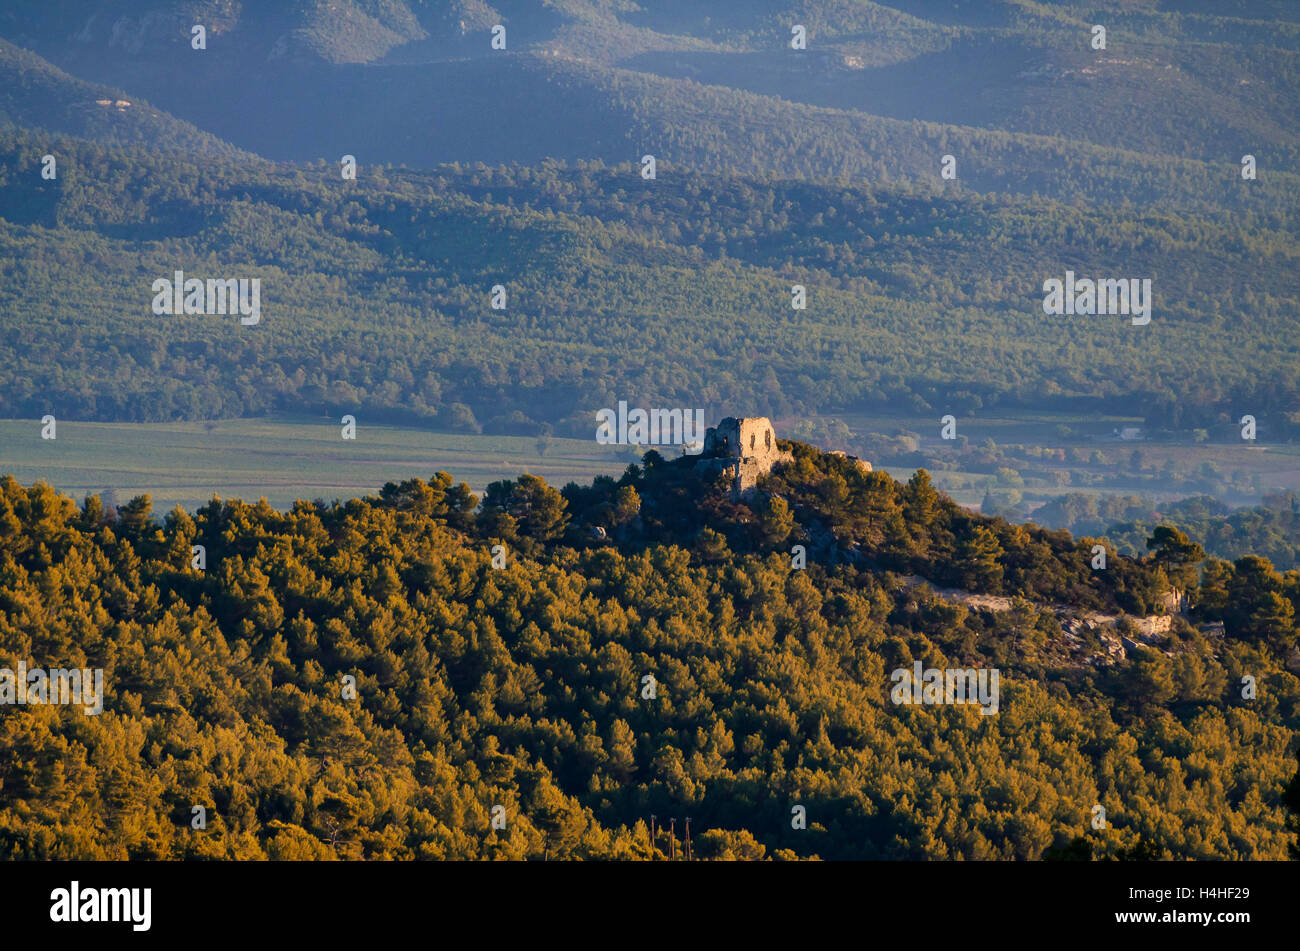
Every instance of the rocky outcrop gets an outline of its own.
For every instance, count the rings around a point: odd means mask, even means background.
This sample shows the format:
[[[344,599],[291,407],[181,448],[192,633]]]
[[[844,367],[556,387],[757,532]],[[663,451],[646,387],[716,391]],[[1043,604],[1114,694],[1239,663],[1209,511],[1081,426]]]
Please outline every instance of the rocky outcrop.
[[[848,454],[844,451],[840,450],[830,450],[827,454],[844,458],[848,461],[855,464],[858,469],[864,472],[872,472],[872,467],[870,463],[856,456]]]
[[[1032,603],[1035,610],[1054,612],[1060,625],[1071,665],[1090,664],[1094,666],[1109,666],[1124,660],[1142,648],[1158,648],[1164,637],[1173,631],[1173,616],[1168,614],[1135,617],[1079,611],[1068,605]],[[907,588],[926,586],[942,599],[962,604],[972,611],[1009,612],[1016,605],[1012,597],[974,593],[958,589],[938,587],[919,575],[908,575],[902,579]],[[1168,656],[1174,656],[1171,651],[1161,651]],[[1094,644],[1099,644],[1101,649],[1097,651]]]

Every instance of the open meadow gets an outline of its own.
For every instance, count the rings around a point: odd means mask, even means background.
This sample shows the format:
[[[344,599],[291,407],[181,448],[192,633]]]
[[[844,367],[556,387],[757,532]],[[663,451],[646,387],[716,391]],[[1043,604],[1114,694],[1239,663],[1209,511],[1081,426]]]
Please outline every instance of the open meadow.
[[[640,455],[624,447],[598,445],[595,441],[552,437],[541,456],[537,438],[439,433],[416,428],[358,424],[355,440],[342,440],[340,422],[323,418],[143,424],[58,421],[55,440],[43,440],[35,420],[0,420],[0,473],[13,475],[25,485],[40,479],[80,501],[85,495],[109,491],[119,504],[145,492],[152,497],[154,511],[161,513],[179,504],[191,509],[217,496],[254,501],[264,496],[275,508],[288,509],[296,499],[343,499],[375,493],[386,483],[445,471],[480,493],[488,483],[530,472],[559,487],[572,480],[587,483],[598,474],[618,475]]]

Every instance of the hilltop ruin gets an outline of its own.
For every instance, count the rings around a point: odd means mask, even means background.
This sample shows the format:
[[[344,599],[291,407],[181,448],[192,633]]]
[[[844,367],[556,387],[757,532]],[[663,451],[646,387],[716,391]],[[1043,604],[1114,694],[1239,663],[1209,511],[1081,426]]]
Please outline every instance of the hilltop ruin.
[[[705,435],[704,448],[696,468],[728,474],[732,480],[731,493],[737,498],[753,490],[760,476],[769,472],[776,463],[792,461],[793,455],[778,448],[773,426],[767,417],[729,417],[721,420],[717,426],[708,428]]]

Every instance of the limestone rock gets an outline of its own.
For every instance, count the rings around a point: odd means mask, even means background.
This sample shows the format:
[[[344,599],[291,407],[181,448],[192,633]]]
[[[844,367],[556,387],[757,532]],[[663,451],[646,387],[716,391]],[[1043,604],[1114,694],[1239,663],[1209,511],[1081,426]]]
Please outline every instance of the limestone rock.
[[[872,472],[872,467],[870,463],[856,456],[848,454],[844,451],[840,450],[831,450],[827,454],[842,457],[855,464],[862,472]]]

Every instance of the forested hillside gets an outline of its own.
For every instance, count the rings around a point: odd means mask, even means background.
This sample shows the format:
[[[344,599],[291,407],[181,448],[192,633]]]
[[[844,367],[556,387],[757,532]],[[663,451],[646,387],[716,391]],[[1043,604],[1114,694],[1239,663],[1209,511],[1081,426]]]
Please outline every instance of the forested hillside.
[[[1237,214],[1117,210],[928,188],[835,185],[695,173],[664,165],[650,182],[632,165],[485,169],[450,166],[427,172],[364,167],[356,182],[341,179],[337,164],[292,167],[183,159],[24,132],[0,148],[0,415],[137,421],[218,418],[281,412],[364,413],[370,418],[529,434],[544,422],[588,436],[594,410],[631,398],[645,405],[702,407],[711,414],[736,406],[775,416],[861,409],[960,415],[999,405],[1118,411],[1141,405],[1162,427],[1187,428],[1250,408],[1266,438],[1290,438],[1299,383],[1291,345],[1299,270],[1289,201]],[[1042,281],[1071,267],[1090,274],[1155,275],[1151,324],[1136,328],[1124,317],[1047,317],[1042,310]],[[152,282],[179,269],[192,277],[260,277],[263,319],[255,328],[221,316],[154,316]],[[42,181],[39,160],[49,149],[59,153],[60,178]],[[807,309],[791,309],[791,286],[807,286]],[[504,310],[490,307],[492,287],[508,292]]]
[[[795,443],[795,462],[776,470],[749,504],[695,478],[694,461],[668,462],[653,453],[619,479],[557,491],[530,476],[492,486],[481,502],[445,474],[388,485],[379,496],[332,504],[301,502],[289,513],[229,500],[154,520],[146,497],[107,511],[94,496],[79,507],[45,487],[0,482],[0,663],[33,657],[105,669],[107,701],[101,715],[47,706],[0,718],[0,856],[11,857],[650,858],[669,851],[666,834],[649,841],[649,816],[691,818],[698,858],[1076,858],[1081,857],[1284,858],[1289,840],[1281,791],[1297,770],[1288,748],[1299,720],[1294,615],[1300,572],[1279,576],[1257,561],[1211,566],[1195,612],[1224,619],[1226,635],[1209,639],[1179,619],[1161,646],[1137,646],[1118,663],[1070,664],[1056,616],[1041,600],[1074,587],[1104,605],[1162,588],[1194,568],[1195,547],[1166,535],[1154,556],[1095,572],[1070,537],[969,515],[933,491],[922,472],[905,486]],[[1001,707],[992,717],[971,706],[905,707],[889,702],[890,669],[927,664],[1001,668]],[[887,566],[1016,596],[1012,612],[977,612],[911,586]],[[792,571],[789,547],[808,546],[808,568]],[[207,809],[207,830],[190,830],[193,805]],[[791,828],[792,806],[807,808],[808,829]],[[1090,828],[1094,805],[1107,809],[1107,829]],[[193,568],[191,545],[205,546],[206,571]],[[1259,695],[1243,699],[1242,676],[1255,677]],[[493,568],[491,546],[505,545],[505,566]],[[504,806],[505,828],[490,826],[496,805]]]

